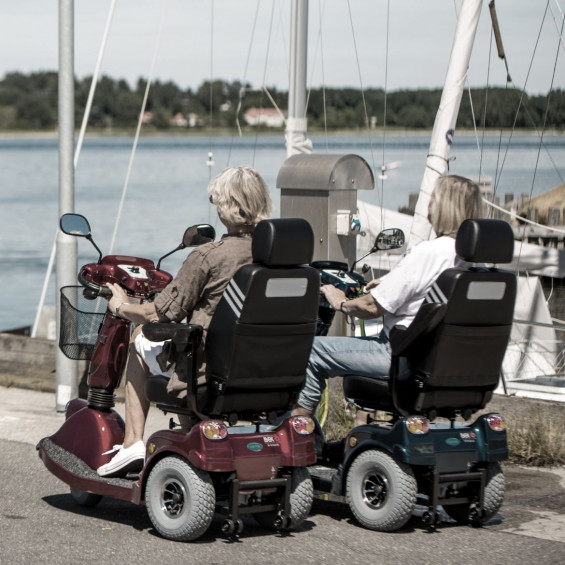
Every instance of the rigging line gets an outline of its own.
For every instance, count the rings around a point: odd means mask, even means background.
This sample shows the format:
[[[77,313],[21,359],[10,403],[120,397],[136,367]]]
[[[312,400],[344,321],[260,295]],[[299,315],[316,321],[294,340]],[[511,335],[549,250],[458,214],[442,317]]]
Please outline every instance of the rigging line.
[[[544,228],[549,231],[565,235],[565,230],[562,230],[553,226],[544,225],[529,219],[504,208],[488,200],[484,199],[483,198],[483,202],[488,206],[496,210],[520,221],[534,226]]]
[[[510,145],[516,126],[520,110],[522,106],[526,92],[526,87],[532,70],[533,62],[540,40],[541,34],[547,14],[547,5],[539,29],[533,53],[531,58],[523,88],[521,90],[520,100],[514,117],[514,121],[511,130],[507,143],[498,179],[496,179],[496,184],[495,189],[497,189],[508,154]],[[513,82],[512,87],[516,88]],[[536,128],[536,134],[537,132],[537,126]]]
[[[244,71],[242,81],[242,85],[239,91],[238,104],[236,110],[236,125],[239,137],[242,137],[242,132],[239,117],[242,106],[242,101],[246,91],[245,84],[246,86],[247,75],[256,28],[259,10],[260,0],[257,0],[254,18],[250,37],[247,55],[247,59],[245,63]],[[228,166],[231,161],[231,154],[236,135],[232,135],[231,141],[228,154]]]
[[[88,121],[99,75],[102,61],[113,16],[116,0],[112,0],[107,19],[93,77],[91,83],[87,101],[79,134],[75,151],[74,160],[74,167],[76,169],[83,142]]]
[[[385,74],[384,89],[383,112],[383,130],[382,157],[381,170],[385,171],[385,152],[387,128],[387,104],[388,82],[389,43],[390,35],[390,0],[387,0],[387,6],[385,52]],[[381,193],[380,197],[381,203],[381,224],[384,229],[384,188],[385,180],[383,177],[381,184]]]
[[[214,56],[213,58],[214,44],[214,0],[211,0],[210,5],[210,73],[209,96],[209,150],[208,161],[212,163],[212,139],[213,117],[213,102],[214,98],[213,93],[214,82],[213,71],[213,64]],[[209,181],[212,177],[212,165],[209,166]],[[209,211],[210,213],[210,206]]]
[[[122,193],[110,246],[109,254],[113,253],[112,252],[116,237],[128,187],[139,137],[150,88],[152,81],[157,56],[162,36],[167,9],[168,0],[164,0],[161,14],[161,18],[159,26],[149,73],[138,121],[134,141],[131,152],[127,171]]]
[[[547,98],[546,108],[542,129],[536,162],[532,179],[531,187],[530,192],[530,202],[528,205],[528,210],[530,209],[532,194],[533,194],[534,186],[538,168],[540,155],[543,144],[543,138],[546,127],[548,114],[549,114],[549,104],[554,81],[558,58],[559,52],[559,44],[558,44],[556,57],[555,59],[553,73],[549,91]],[[520,247],[520,251],[518,255],[518,262],[520,261],[522,249],[522,244]],[[562,26],[561,33],[562,33],[565,21],[564,19]],[[546,12],[547,14],[547,7]]]
[[[484,145],[486,126],[486,116],[488,104],[488,96],[490,80],[490,75],[492,55],[492,28],[491,30],[491,40],[489,44],[488,62],[487,69],[487,81],[485,91],[485,96],[483,109],[482,130],[482,135],[479,153],[479,184],[482,177],[483,167]],[[475,117],[470,87],[469,84],[469,95],[473,122],[476,130]]]
[[[267,41],[267,46],[264,65],[263,72],[261,91],[259,102],[260,102],[259,113],[261,113],[262,108],[263,104],[263,95],[266,91],[266,79],[270,50],[270,46],[271,42],[275,8],[275,4],[273,2],[271,5],[271,14],[269,26],[269,31]],[[252,166],[254,166],[257,149],[258,145],[259,133],[259,127],[257,127],[255,133],[255,141],[253,151]],[[259,123],[256,125],[259,125],[260,121],[260,114],[259,115]]]
[[[316,43],[316,48],[314,54],[311,74],[310,75],[310,86],[308,89],[306,99],[306,108],[308,108],[310,98],[312,89],[313,79],[315,68],[315,62],[317,61],[318,53],[318,48],[320,51],[322,82],[322,100],[323,110],[324,132],[326,147],[326,153],[329,153],[329,144],[327,122],[326,92],[325,89],[325,70],[324,59],[323,36],[323,21],[326,4],[324,0],[322,8],[322,0],[318,0],[319,23],[318,34],[318,39]]]
[[[551,7],[551,5],[549,5],[549,9],[552,15],[553,19],[556,29],[560,36],[561,45],[565,50],[565,45],[563,41],[563,39],[562,30],[560,34],[559,30],[559,26],[556,18]],[[565,19],[565,17],[557,0],[555,0],[556,5],[562,20]]]
[[[368,127],[368,114],[365,95],[360,66],[357,45],[355,37],[355,30],[354,28],[350,0],[347,0],[347,4],[354,48],[356,63],[361,90],[362,100],[364,111],[366,124]],[[367,132],[369,141],[372,164],[374,170],[376,169],[376,165],[373,147],[373,139],[367,126]],[[382,207],[382,198],[379,205]]]

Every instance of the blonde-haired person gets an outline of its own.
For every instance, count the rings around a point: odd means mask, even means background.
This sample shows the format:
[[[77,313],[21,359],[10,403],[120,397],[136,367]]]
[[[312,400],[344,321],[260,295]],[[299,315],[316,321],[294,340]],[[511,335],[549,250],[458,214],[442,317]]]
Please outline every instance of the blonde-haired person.
[[[154,322],[180,322],[186,320],[203,326],[205,335],[212,316],[228,283],[239,267],[252,262],[251,241],[255,224],[271,215],[272,203],[266,183],[254,169],[242,166],[227,168],[210,181],[208,188],[210,200],[215,206],[220,220],[228,232],[218,241],[205,244],[195,248],[188,256],[174,279],[158,294],[153,302],[138,304],[129,303],[127,294],[117,285],[108,284],[113,294],[108,306],[110,311],[135,323],[142,324]],[[126,373],[125,396],[125,432],[123,446],[117,446],[117,452],[111,461],[98,469],[98,474],[102,476],[120,476],[133,469],[140,469],[144,462],[145,450],[143,436],[149,405],[144,392],[145,380],[149,375],[162,373],[157,358],[164,345],[145,339],[139,326],[132,336]],[[205,371],[201,364],[200,375]]]
[[[352,374],[384,379],[388,378],[391,357],[389,339],[389,332],[394,325],[409,326],[433,283],[444,270],[462,264],[455,251],[455,237],[460,224],[466,219],[476,219],[482,217],[483,211],[481,194],[478,186],[468,179],[455,175],[448,175],[439,178],[433,191],[429,206],[429,219],[436,235],[435,239],[420,243],[407,252],[399,262],[380,283],[372,280],[366,287],[370,292],[359,298],[347,300],[343,292],[331,285],[325,285],[320,289],[333,308],[360,319],[383,317],[383,329],[380,335],[375,337],[315,337],[308,365],[306,382],[293,413],[303,415],[314,415],[326,385],[326,378]]]

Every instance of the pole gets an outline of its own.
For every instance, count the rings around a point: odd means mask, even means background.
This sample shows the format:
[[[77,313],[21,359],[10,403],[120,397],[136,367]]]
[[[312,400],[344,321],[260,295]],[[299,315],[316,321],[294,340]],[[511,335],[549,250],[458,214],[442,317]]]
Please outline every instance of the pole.
[[[422,182],[413,220],[409,243],[410,248],[422,241],[429,239],[432,229],[427,217],[430,197],[438,177],[446,173],[449,153],[454,134],[458,114],[467,76],[468,68],[480,15],[483,0],[463,0],[458,20],[449,63],[439,108],[436,117],[430,143],[424,176]]]
[[[59,67],[58,90],[59,132],[59,216],[74,211],[74,165],[73,161],[74,149],[74,0],[59,0]],[[77,244],[76,239],[59,231],[57,237],[56,262],[57,322],[57,344],[60,332],[60,302],[59,289],[63,286],[76,284],[77,264]],[[78,362],[68,358],[57,348],[56,361],[56,410],[60,412],[64,410],[68,401],[78,396]]]
[[[306,136],[307,127],[306,108],[307,43],[308,39],[308,0],[293,0],[291,7],[290,69],[289,82],[288,115],[286,123],[285,136],[287,152],[285,156],[289,157],[295,154],[312,152],[312,142]]]

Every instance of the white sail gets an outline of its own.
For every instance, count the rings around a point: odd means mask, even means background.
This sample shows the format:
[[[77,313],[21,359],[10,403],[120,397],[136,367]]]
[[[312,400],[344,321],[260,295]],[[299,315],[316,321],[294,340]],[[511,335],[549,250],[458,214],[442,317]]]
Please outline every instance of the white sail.
[[[439,108],[437,112],[429,148],[424,176],[421,185],[408,245],[411,247],[430,238],[432,228],[427,218],[429,201],[437,178],[446,172],[450,148],[454,133],[461,100],[465,85],[469,63],[482,7],[482,0],[464,0],[459,15],[449,63]]]

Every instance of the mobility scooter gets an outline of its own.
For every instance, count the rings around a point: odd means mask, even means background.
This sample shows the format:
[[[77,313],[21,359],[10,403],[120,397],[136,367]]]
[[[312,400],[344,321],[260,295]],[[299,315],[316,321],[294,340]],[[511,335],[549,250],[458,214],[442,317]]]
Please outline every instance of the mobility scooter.
[[[81,287],[63,287],[60,347],[68,357],[90,359],[87,399],[72,399],[67,406],[65,423],[55,434],[40,441],[37,448],[46,468],[71,487],[71,494],[78,504],[92,506],[106,496],[146,505],[152,525],[165,538],[182,541],[196,540],[209,529],[215,510],[226,515],[221,530],[228,535],[239,535],[243,529],[242,514],[252,514],[260,525],[271,530],[297,529],[309,514],[314,494],[307,467],[315,462],[314,423],[310,418],[286,416],[305,380],[305,369],[316,327],[319,289],[319,271],[309,266],[313,250],[313,233],[309,223],[302,219],[264,220],[257,225],[252,242],[253,263],[240,268],[231,280],[212,319],[205,344],[206,383],[198,385],[197,351],[203,337],[203,327],[192,324],[146,324],[143,332],[152,341],[170,340],[167,353],[180,379],[187,382],[187,396],[181,399],[166,393],[167,379],[162,374],[148,379],[145,394],[166,413],[183,414],[197,422],[188,430],[179,428],[172,418],[169,428],[152,434],[146,442],[146,462],[140,472],[114,478],[100,477],[95,470],[110,460],[115,446],[123,443],[124,422],[114,408],[114,391],[119,385],[126,362],[131,323],[110,313],[106,308],[107,282],[119,283],[133,299],[148,300],[173,278],[148,259],[123,256],[102,256],[91,237],[89,224],[83,216],[66,213],[59,222],[63,233],[89,238],[100,254],[98,262],[83,266],[78,276]],[[177,250],[214,240],[213,227],[202,225],[189,228]],[[102,303],[103,310],[96,313],[86,308],[89,301]]]
[[[505,484],[500,462],[508,456],[505,420],[500,414],[486,413],[471,421],[473,414],[485,408],[498,384],[500,371],[511,328],[516,291],[516,275],[483,264],[509,263],[512,259],[514,239],[512,230],[506,222],[498,220],[466,220],[459,229],[456,240],[456,251],[459,257],[474,266],[445,270],[436,281],[410,327],[394,327],[390,336],[392,356],[389,380],[350,375],[343,378],[344,396],[357,407],[377,414],[365,425],[354,427],[342,441],[322,443],[317,466],[310,467],[315,491],[320,497],[346,501],[357,521],[366,528],[381,531],[395,531],[405,525],[418,505],[423,506],[422,520],[433,528],[439,521],[439,505],[456,522],[478,526],[489,520],[503,503]]]

